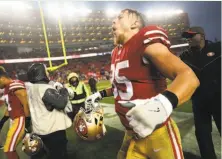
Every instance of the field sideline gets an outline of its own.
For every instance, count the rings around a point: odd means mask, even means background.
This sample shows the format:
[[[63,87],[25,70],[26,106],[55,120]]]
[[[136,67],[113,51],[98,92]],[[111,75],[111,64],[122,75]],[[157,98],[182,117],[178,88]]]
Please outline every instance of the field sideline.
[[[105,103],[107,104],[102,104],[104,109],[104,115],[106,127],[108,132],[104,138],[98,141],[94,142],[87,142],[80,139],[75,133],[72,127],[67,129],[68,143],[68,154],[70,159],[115,159],[119,148],[120,148],[124,133],[123,128],[119,121],[118,117],[114,110],[114,104],[113,106],[114,101],[112,97],[102,99],[101,103]],[[200,159],[199,155],[199,151],[197,145],[194,133],[192,110],[190,100],[184,104],[174,112],[172,116],[177,123],[181,133],[183,149],[184,153],[186,159]],[[216,148],[216,152],[219,159],[221,155],[221,140],[216,130],[215,125],[213,125],[213,131],[214,141]],[[4,125],[2,132],[0,136],[0,144],[4,143],[4,142],[8,128],[8,123]],[[111,86],[109,81],[101,81],[98,85],[98,89],[100,90]],[[17,150],[19,153],[21,159],[28,159],[29,157],[24,154],[21,150],[21,142]],[[0,150],[0,159],[6,159],[5,154],[4,156],[3,150]],[[4,107],[0,107],[0,119],[2,116]]]

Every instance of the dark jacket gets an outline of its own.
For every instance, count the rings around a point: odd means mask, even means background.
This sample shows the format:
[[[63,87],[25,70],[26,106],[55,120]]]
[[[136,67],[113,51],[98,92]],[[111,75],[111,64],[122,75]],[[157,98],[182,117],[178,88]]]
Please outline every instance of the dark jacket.
[[[47,88],[42,98],[42,100],[46,107],[48,111],[52,111],[54,108],[58,110],[63,110],[67,104],[68,100],[68,92],[66,88],[62,88],[59,90],[54,89],[50,88]],[[39,81],[39,82],[34,83],[37,84],[43,84],[42,86],[44,87],[48,87],[43,85],[45,84],[47,85],[49,84],[43,81]]]
[[[94,80],[96,79],[91,77],[88,82],[88,83],[90,86],[91,87],[95,87],[97,82],[98,81]]]
[[[221,90],[221,42],[211,43],[213,42],[206,41],[205,46],[202,50],[200,50],[196,48],[190,48],[180,55],[181,60],[185,62],[188,66],[190,66],[195,73],[198,78],[200,82],[200,85],[195,92],[192,97],[192,100],[205,100],[212,99],[212,98],[220,96]]]

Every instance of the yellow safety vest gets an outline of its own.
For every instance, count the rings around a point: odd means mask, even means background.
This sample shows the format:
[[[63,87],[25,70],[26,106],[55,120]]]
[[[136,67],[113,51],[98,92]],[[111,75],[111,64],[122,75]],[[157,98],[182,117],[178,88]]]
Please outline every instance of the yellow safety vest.
[[[66,83],[66,87],[67,87],[71,88],[74,92],[74,98],[69,100],[72,102],[70,103],[74,104],[78,104],[84,102],[86,98],[87,97],[89,96],[89,92],[84,83],[83,82],[79,82],[78,86],[76,87],[73,86],[68,83],[67,85]]]

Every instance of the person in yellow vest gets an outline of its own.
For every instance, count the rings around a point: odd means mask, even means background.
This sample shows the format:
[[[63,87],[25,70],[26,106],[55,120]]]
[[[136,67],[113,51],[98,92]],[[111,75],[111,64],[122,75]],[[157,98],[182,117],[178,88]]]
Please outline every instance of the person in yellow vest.
[[[74,97],[71,99],[70,99],[72,106],[73,111],[69,113],[68,114],[68,115],[71,119],[73,121],[80,108],[81,107],[85,107],[84,103],[86,99],[89,95],[89,91],[84,82],[80,81],[77,73],[71,72],[67,77],[67,79],[68,83],[64,86],[67,88],[71,88],[74,92]]]

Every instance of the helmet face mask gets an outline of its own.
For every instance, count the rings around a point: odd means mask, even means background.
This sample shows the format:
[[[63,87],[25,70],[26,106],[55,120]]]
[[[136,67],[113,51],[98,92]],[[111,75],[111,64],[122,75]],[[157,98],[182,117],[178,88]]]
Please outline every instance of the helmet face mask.
[[[75,118],[74,123],[74,127],[75,131],[80,138],[84,140],[91,141],[97,140],[101,138],[105,135],[106,131],[106,129],[104,124],[103,113],[104,115],[103,109],[97,102],[98,106],[96,107],[92,107],[87,109],[81,108]]]

